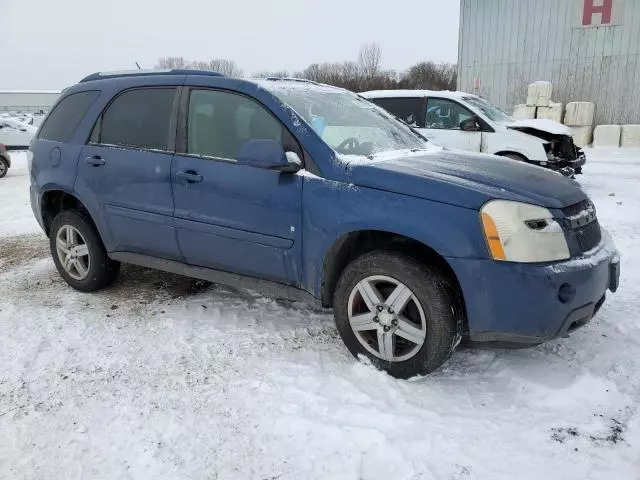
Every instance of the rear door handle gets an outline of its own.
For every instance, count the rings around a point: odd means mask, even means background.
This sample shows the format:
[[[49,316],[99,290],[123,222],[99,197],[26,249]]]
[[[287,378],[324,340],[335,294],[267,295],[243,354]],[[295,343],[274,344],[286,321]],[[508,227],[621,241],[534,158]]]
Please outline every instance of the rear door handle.
[[[97,156],[90,156],[92,157],[87,157],[86,160],[87,164],[92,165],[95,167],[101,166],[105,164],[105,160],[101,157]]]
[[[196,171],[190,170],[188,171],[180,171],[176,173],[176,177],[189,183],[198,183],[202,181],[203,179],[202,175],[198,174]]]

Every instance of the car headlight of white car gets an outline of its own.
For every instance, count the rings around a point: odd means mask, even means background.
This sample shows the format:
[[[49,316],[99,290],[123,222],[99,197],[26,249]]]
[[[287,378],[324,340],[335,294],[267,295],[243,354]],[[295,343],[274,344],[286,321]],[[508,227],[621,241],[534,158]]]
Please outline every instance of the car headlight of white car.
[[[483,229],[488,248],[492,258],[499,261],[530,263],[547,262],[570,259],[570,252],[561,225],[554,219],[552,213],[546,208],[519,202],[500,200],[494,200],[485,204],[480,211]]]

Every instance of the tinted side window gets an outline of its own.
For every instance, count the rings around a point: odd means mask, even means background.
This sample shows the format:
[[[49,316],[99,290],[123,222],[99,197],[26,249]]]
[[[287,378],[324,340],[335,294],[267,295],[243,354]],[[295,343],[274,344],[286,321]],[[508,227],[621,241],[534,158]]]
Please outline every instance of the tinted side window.
[[[69,95],[61,100],[53,109],[42,126],[39,133],[38,138],[51,141],[66,142],[70,139],[73,133],[91,105],[92,105],[99,95],[100,91],[86,91]]]
[[[127,91],[121,94],[108,106],[95,126],[91,138],[92,143],[123,146],[144,149],[167,150],[173,103],[176,90],[175,88],[141,88]]]
[[[458,103],[449,99],[435,98],[429,98],[427,105],[427,109],[425,123],[425,128],[432,129],[460,129],[460,124],[465,120],[476,117],[473,113]]]
[[[410,125],[419,127],[423,125],[424,111],[424,98],[381,98],[377,99],[373,99],[373,102]]]
[[[211,157],[234,159],[242,146],[247,140],[256,139],[273,139],[283,144],[283,128],[279,121],[261,105],[255,101],[241,95],[221,91],[207,90],[192,90],[190,94],[187,127],[187,153]]]

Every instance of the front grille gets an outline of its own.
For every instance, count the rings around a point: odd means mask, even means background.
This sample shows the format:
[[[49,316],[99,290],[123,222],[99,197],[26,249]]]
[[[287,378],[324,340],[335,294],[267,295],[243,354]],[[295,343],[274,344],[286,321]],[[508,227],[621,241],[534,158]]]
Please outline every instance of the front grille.
[[[561,209],[561,210],[566,217],[573,217],[590,208],[592,204],[589,200],[586,199],[580,202]]]
[[[595,220],[594,221],[585,226],[585,227],[573,230],[576,239],[580,250],[583,253],[595,248],[600,242],[602,237],[599,221]]]

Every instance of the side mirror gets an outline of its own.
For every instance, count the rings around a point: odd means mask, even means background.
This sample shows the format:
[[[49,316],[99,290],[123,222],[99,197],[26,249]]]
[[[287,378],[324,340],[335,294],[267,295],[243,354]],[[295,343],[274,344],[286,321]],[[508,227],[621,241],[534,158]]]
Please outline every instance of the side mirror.
[[[237,163],[240,164],[264,169],[277,170],[284,172],[296,172],[301,169],[302,165],[300,160],[296,154],[292,152],[285,152],[281,144],[275,140],[264,139],[260,140],[253,139],[245,142],[241,147],[237,157]]]
[[[475,118],[470,118],[465,120],[460,123],[460,129],[464,131],[472,132],[476,132],[480,131],[480,126]]]

